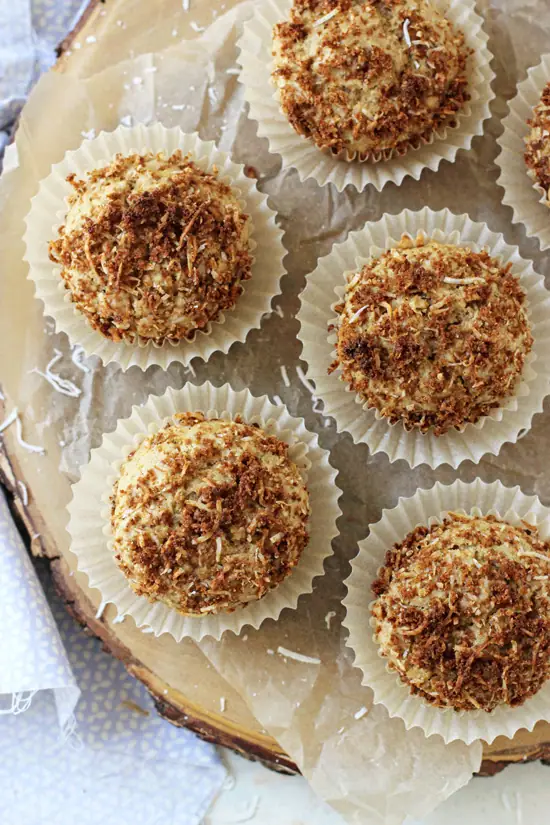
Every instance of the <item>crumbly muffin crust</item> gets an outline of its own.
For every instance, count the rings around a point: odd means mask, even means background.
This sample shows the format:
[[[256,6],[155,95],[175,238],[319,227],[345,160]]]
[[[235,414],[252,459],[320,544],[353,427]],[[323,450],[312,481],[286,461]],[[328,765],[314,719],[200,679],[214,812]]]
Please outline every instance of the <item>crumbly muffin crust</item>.
[[[375,622],[375,638],[390,667],[412,691],[432,705],[463,711],[478,709],[490,712],[500,705],[518,706],[539,690],[550,675],[550,545],[539,537],[536,527],[523,522],[521,526],[512,526],[492,516],[474,517],[451,513],[443,522],[430,528],[418,527],[387,553],[385,564],[372,588],[377,597],[371,609]]]
[[[262,597],[286,578],[298,562],[308,540],[309,499],[307,489],[298,469],[288,456],[288,445],[257,427],[242,422],[207,419],[201,414],[178,414],[155,434],[143,440],[123,463],[112,493],[111,523],[116,561],[135,592],[153,601],[161,601],[183,614],[198,615],[232,611]]]
[[[454,126],[454,118],[469,98],[467,74],[468,51],[461,33],[426,0],[294,0],[289,20],[275,25],[273,35],[274,66],[272,78],[279,91],[281,107],[295,131],[313,141],[319,148],[364,157],[377,157],[406,149],[430,138],[443,123]]]
[[[242,282],[250,277],[252,260],[249,245],[250,220],[240,209],[237,195],[219,177],[216,169],[204,172],[188,157],[177,151],[167,158],[161,153],[129,156],[117,155],[109,165],[92,171],[81,180],[72,175],[67,178],[74,190],[69,199],[65,225],[60,228],[58,238],[50,243],[50,258],[62,266],[61,275],[72,300],[94,329],[112,340],[133,343],[139,338],[159,344],[189,338],[234,306],[242,290]]]
[[[509,264],[504,267],[485,251],[476,253],[468,248],[439,243],[420,236],[414,242],[405,235],[399,245],[366,264],[348,283],[343,303],[336,307],[339,314],[337,356],[328,372],[339,368],[343,378],[367,403],[393,424],[401,421],[407,430],[416,428],[424,433],[430,430],[437,436],[485,416],[512,394],[533,342],[524,305],[525,295]]]
[[[531,131],[525,140],[526,144],[525,159],[530,176],[546,191],[546,205],[550,207],[550,81],[544,89],[539,104],[535,107],[532,118],[528,121]]]

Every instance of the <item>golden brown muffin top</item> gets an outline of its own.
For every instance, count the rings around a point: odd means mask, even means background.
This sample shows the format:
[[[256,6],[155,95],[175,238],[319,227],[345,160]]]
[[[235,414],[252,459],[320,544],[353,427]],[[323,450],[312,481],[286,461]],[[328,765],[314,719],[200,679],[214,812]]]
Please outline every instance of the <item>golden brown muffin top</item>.
[[[480,709],[490,712],[500,705],[518,706],[540,689],[550,674],[550,545],[540,538],[536,527],[524,522],[518,526],[513,526],[493,516],[475,517],[451,513],[444,521],[429,528],[418,527],[386,554],[385,564],[373,585],[376,600],[372,608],[375,625],[375,638],[390,666],[410,689],[432,705],[466,711]]]
[[[432,430],[437,436],[480,419],[512,395],[533,341],[524,305],[525,295],[518,280],[511,272],[511,265],[504,266],[485,251],[477,253],[466,247],[444,244],[420,236],[414,241],[405,235],[400,244],[368,262],[348,283],[343,303],[336,307],[339,314],[337,357],[329,371],[340,368],[343,380],[373,408],[392,423],[401,421],[407,429]]]
[[[298,562],[308,540],[309,496],[299,470],[289,457],[287,444],[257,427],[235,420],[205,419],[201,413],[177,415],[156,433],[144,439],[123,463],[113,491],[111,522],[116,560],[135,592],[153,601],[160,601],[186,615],[228,612],[262,597],[286,578]]]
[[[368,157],[379,157],[395,150],[404,151],[409,147],[431,137],[441,124],[454,125],[454,117],[468,99],[466,68],[469,53],[462,34],[426,0],[294,0],[289,20],[275,25],[273,35],[274,70],[271,76],[278,89],[282,109],[294,129],[323,149]]]
[[[190,158],[177,151],[167,158],[161,153],[118,155],[108,166],[91,171],[81,180],[70,174],[68,179],[74,190],[69,199],[65,224],[60,228],[58,238],[50,243],[50,258],[62,266],[61,274],[72,300],[94,329],[112,340],[133,343],[139,338],[160,344],[192,337],[197,330],[204,329],[225,310],[231,309],[242,291],[241,282],[249,278],[252,261],[249,246],[250,220],[242,211],[236,193],[218,177],[217,170],[203,171]]]

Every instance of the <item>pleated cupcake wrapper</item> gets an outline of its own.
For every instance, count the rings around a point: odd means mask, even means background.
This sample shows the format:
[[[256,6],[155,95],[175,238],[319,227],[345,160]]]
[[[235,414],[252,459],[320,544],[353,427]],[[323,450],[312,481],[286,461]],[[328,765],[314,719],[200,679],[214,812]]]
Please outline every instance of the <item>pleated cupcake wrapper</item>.
[[[448,743],[459,739],[468,744],[480,739],[490,743],[499,735],[511,738],[520,729],[531,731],[539,720],[550,721],[550,681],[534,696],[518,707],[500,706],[490,713],[481,710],[459,711],[434,707],[410,691],[394,671],[390,670],[374,639],[374,622],[371,615],[373,596],[371,588],[385,559],[386,552],[419,525],[430,526],[441,521],[448,512],[476,515],[494,515],[515,525],[524,520],[538,527],[542,538],[550,539],[550,510],[542,506],[537,496],[524,496],[518,487],[508,488],[497,482],[486,484],[478,479],[469,484],[459,481],[447,486],[438,482],[430,490],[422,489],[410,498],[401,498],[394,509],[384,510],[380,521],[371,526],[368,538],[359,544],[359,553],[352,562],[352,572],[346,581],[347,593],[343,603],[346,609],[344,624],[350,632],[347,643],[355,655],[355,666],[363,672],[363,683],[373,690],[375,703],[383,704],[391,716],[401,718],[407,729],[420,727],[427,736],[440,735]]]
[[[275,212],[269,208],[266,197],[257,190],[255,183],[244,175],[243,167],[232,162],[228,155],[218,150],[213,142],[202,141],[197,134],[186,134],[177,128],[167,128],[158,123],[150,126],[118,127],[112,132],[102,132],[94,139],[84,141],[79,149],[67,152],[63,161],[53,166],[49,175],[42,180],[25,221],[25,258],[29,265],[29,279],[35,282],[36,297],[44,303],[44,314],[53,317],[57,331],[66,332],[72,344],[80,344],[88,356],[97,355],[103,363],[116,362],[125,370],[135,365],[144,370],[155,364],[165,369],[175,360],[187,365],[194,358],[198,357],[206,361],[216,351],[227,353],[234,342],[243,342],[251,329],[260,327],[262,316],[271,311],[271,299],[280,293],[280,279],[284,273],[283,258],[286,253],[282,243],[282,232],[275,223]],[[73,303],[60,275],[62,268],[48,259],[48,243],[57,237],[57,229],[64,223],[67,210],[67,198],[73,191],[66,178],[71,171],[81,178],[87,171],[107,165],[117,153],[127,154],[150,151],[171,154],[178,149],[191,154],[192,160],[202,169],[218,168],[220,177],[238,192],[241,207],[251,218],[251,247],[254,258],[251,280],[243,282],[243,292],[233,309],[226,312],[204,330],[196,332],[193,339],[175,343],[168,342],[160,346],[140,338],[134,345],[110,340],[92,328]]]
[[[68,531],[71,537],[71,548],[77,557],[78,568],[88,576],[90,587],[99,589],[103,604],[115,604],[119,614],[133,617],[138,627],[151,629],[156,636],[169,632],[178,642],[186,636],[198,641],[207,635],[219,639],[226,630],[237,634],[246,626],[257,628],[267,619],[276,619],[285,608],[296,608],[300,595],[312,592],[314,579],[324,573],[324,559],[332,553],[331,541],[338,534],[336,521],[340,514],[338,499],[341,493],[336,484],[336,472],[329,463],[328,452],[319,446],[317,436],[305,428],[304,420],[291,417],[285,407],[272,404],[266,396],[255,397],[247,390],[236,392],[227,384],[219,388],[206,383],[200,386],[188,384],[180,391],[169,390],[163,397],[149,399],[145,406],[135,406],[130,417],[119,422],[115,431],[104,436],[101,446],[92,451],[90,462],[83,469],[80,481],[75,484],[69,508]],[[240,415],[247,423],[255,423],[290,444],[289,454],[306,479],[310,497],[311,513],[309,524],[310,540],[294,570],[280,585],[259,600],[228,614],[208,614],[200,617],[184,616],[160,602],[154,604],[133,592],[114,559],[109,500],[122,461],[148,435],[155,432],[176,413],[201,411],[210,418],[219,417],[230,420]]]
[[[548,194],[537,182],[532,172],[525,163],[524,155],[526,148],[525,140],[532,129],[526,122],[533,117],[533,111],[540,101],[543,90],[550,79],[550,54],[545,54],[538,65],[529,69],[526,79],[518,84],[516,96],[509,102],[509,113],[503,121],[504,131],[497,141],[501,151],[495,160],[501,171],[497,182],[504,190],[503,204],[511,207],[513,214],[512,222],[523,224],[528,236],[537,238],[542,251],[550,247],[550,210],[546,204]]]
[[[245,97],[250,107],[250,116],[258,122],[258,135],[269,140],[270,151],[282,156],[283,168],[294,167],[302,181],[312,177],[322,186],[331,183],[341,192],[348,184],[360,191],[370,184],[380,191],[389,181],[399,185],[407,175],[417,180],[425,168],[437,170],[442,160],[454,161],[459,149],[470,149],[473,137],[483,134],[483,122],[490,117],[490,103],[494,96],[491,85],[495,75],[490,66],[492,55],[488,48],[488,37],[482,28],[483,20],[475,11],[475,0],[435,0],[434,5],[442,10],[455,26],[464,32],[467,46],[473,50],[469,63],[469,91],[471,98],[454,118],[457,126],[443,125],[427,140],[420,140],[418,147],[411,146],[406,153],[394,152],[389,158],[387,152],[363,158],[351,155],[339,156],[320,150],[316,145],[293,130],[280,106],[278,91],[271,81],[272,60],[272,33],[274,25],[288,18],[292,0],[262,0],[256,4],[253,15],[245,24],[239,43],[240,53],[238,61],[242,68],[240,79],[245,88]]]
[[[435,213],[426,207],[418,212],[406,210],[398,215],[386,215],[380,220],[350,234],[345,242],[334,246],[330,254],[319,261],[318,268],[308,276],[297,318],[300,324],[298,336],[303,346],[302,357],[307,363],[307,377],[315,383],[317,397],[323,401],[323,414],[334,418],[338,432],[348,431],[356,443],[366,443],[372,453],[384,452],[392,462],[403,458],[412,468],[425,463],[433,468],[447,463],[455,469],[466,459],[477,463],[484,454],[497,454],[505,442],[515,442],[530,428],[533,415],[543,410],[543,402],[550,389],[550,294],[544,286],[544,281],[529,262],[522,259],[517,248],[506,244],[502,235],[492,232],[485,224],[473,222],[467,215],[455,215],[447,209]],[[391,424],[376,410],[370,409],[362,398],[351,390],[338,369],[329,376],[328,369],[335,357],[336,332],[328,333],[329,323],[339,323],[334,309],[345,293],[346,273],[359,270],[370,258],[397,244],[404,234],[415,238],[419,232],[435,240],[469,247],[476,251],[485,249],[504,264],[512,262],[512,272],[517,275],[527,296],[527,310],[535,343],[513,394],[503,405],[474,424],[467,424],[461,431],[452,430],[438,437],[431,432],[424,434],[417,430],[407,431],[401,423]]]

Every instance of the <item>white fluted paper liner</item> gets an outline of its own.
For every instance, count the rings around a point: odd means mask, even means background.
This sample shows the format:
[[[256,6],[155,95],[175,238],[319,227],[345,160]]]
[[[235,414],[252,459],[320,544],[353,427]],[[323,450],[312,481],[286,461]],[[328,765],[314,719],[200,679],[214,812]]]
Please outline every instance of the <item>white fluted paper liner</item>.
[[[226,630],[238,634],[245,625],[257,628],[268,618],[276,619],[284,608],[296,608],[300,595],[312,592],[314,578],[323,575],[324,559],[332,553],[331,541],[337,534],[336,521],[340,514],[338,503],[340,491],[336,485],[336,471],[330,466],[328,452],[319,446],[317,436],[306,429],[303,419],[291,417],[285,407],[272,404],[266,396],[255,397],[247,390],[236,392],[227,384],[219,388],[207,383],[200,386],[189,384],[179,391],[170,390],[163,396],[150,398],[145,405],[134,407],[130,417],[119,422],[115,431],[104,436],[101,446],[92,451],[90,462],[83,469],[80,481],[73,486],[73,499],[68,508],[70,517],[67,529],[71,537],[71,548],[78,558],[78,569],[87,574],[90,586],[99,589],[104,603],[114,603],[120,615],[132,615],[138,627],[150,627],[155,635],[169,633],[178,641],[189,636],[197,641],[206,636],[219,639]],[[175,413],[200,411],[209,417],[232,419],[239,415],[247,422],[258,424],[290,445],[290,456],[307,479],[311,509],[309,526],[310,540],[294,570],[281,584],[261,599],[230,614],[211,614],[200,617],[184,616],[161,603],[154,604],[133,592],[114,559],[109,517],[109,498],[122,461],[147,435],[158,430]]]
[[[430,489],[422,489],[409,498],[401,498],[395,508],[383,511],[380,521],[371,526],[368,538],[359,544],[359,553],[352,562],[352,571],[346,582],[348,592],[343,602],[346,609],[344,624],[349,630],[347,644],[355,653],[355,664],[363,673],[363,683],[373,690],[375,703],[383,703],[391,717],[401,717],[407,729],[420,727],[427,736],[440,735],[448,743],[458,739],[468,744],[480,739],[490,743],[498,736],[503,735],[512,738],[519,729],[531,731],[539,720],[550,720],[550,681],[536,694],[519,707],[500,706],[490,713],[480,710],[459,712],[430,705],[417,695],[411,695],[409,689],[387,665],[387,660],[380,655],[378,646],[374,640],[371,620],[372,584],[385,560],[385,553],[419,525],[429,526],[442,520],[449,511],[475,515],[495,515],[513,524],[519,524],[522,519],[537,526],[543,539],[550,539],[550,510],[542,505],[537,497],[523,495],[518,487],[506,488],[498,481],[487,485],[477,478],[473,483],[455,482],[449,486],[437,483]]]
[[[501,151],[495,160],[501,171],[497,182],[505,191],[502,202],[513,210],[513,222],[524,224],[528,236],[537,238],[543,251],[550,247],[550,209],[546,205],[547,193],[538,183],[524,161],[525,139],[531,130],[527,122],[533,115],[533,110],[538,104],[545,86],[550,80],[550,54],[545,54],[538,65],[529,69],[526,79],[518,84],[516,96],[509,102],[509,112],[503,121],[504,131],[497,141]]]
[[[186,134],[177,128],[166,128],[160,122],[150,126],[118,127],[112,132],[102,132],[93,140],[85,140],[77,150],[67,152],[63,160],[53,166],[49,175],[41,181],[38,192],[31,200],[31,208],[25,219],[25,258],[29,265],[29,279],[35,282],[36,297],[44,303],[44,313],[54,319],[57,331],[66,332],[72,344],[82,345],[87,356],[98,355],[104,364],[115,361],[125,370],[134,365],[144,370],[155,364],[165,369],[175,360],[187,365],[195,356],[207,360],[216,351],[227,353],[234,342],[243,342],[251,329],[260,327],[262,316],[271,311],[271,301],[280,291],[280,280],[284,272],[282,261],[286,253],[282,243],[282,232],[275,223],[275,213],[268,206],[267,197],[259,192],[254,181],[244,175],[242,166],[233,163],[227,154],[218,150],[213,142],[202,141],[197,134]],[[137,345],[112,341],[90,327],[84,315],[77,310],[60,276],[61,267],[51,262],[48,256],[48,243],[57,236],[57,228],[64,223],[67,207],[67,198],[73,190],[65,178],[73,171],[79,176],[110,162],[117,153],[129,154],[133,152],[163,152],[168,155],[178,150],[189,153],[200,168],[209,170],[216,166],[222,179],[233,186],[240,196],[240,205],[251,218],[251,246],[254,259],[251,278],[243,284],[243,292],[233,309],[226,312],[206,329],[195,334],[193,340],[159,345],[141,339]]]
[[[334,246],[330,254],[319,261],[318,268],[308,276],[297,318],[300,324],[298,336],[303,346],[302,357],[307,363],[307,377],[315,383],[317,397],[323,401],[323,414],[334,418],[338,432],[347,431],[357,443],[366,443],[372,453],[384,451],[392,462],[403,458],[412,468],[425,463],[433,468],[446,463],[456,469],[466,459],[477,463],[484,454],[497,454],[505,442],[514,442],[530,428],[533,415],[542,411],[544,398],[550,391],[550,294],[544,286],[544,279],[534,270],[532,263],[521,259],[518,248],[506,244],[502,235],[491,231],[485,224],[473,222],[467,215],[455,215],[447,209],[436,212],[426,207],[418,212],[406,210],[398,215],[386,215],[380,220],[350,234],[345,242]],[[517,275],[527,296],[527,311],[534,339],[533,349],[526,361],[521,379],[517,383],[514,395],[501,406],[474,424],[467,424],[461,431],[452,430],[439,437],[430,432],[424,434],[415,429],[407,432],[401,423],[391,424],[376,411],[368,408],[363,399],[352,391],[343,380],[339,368],[329,376],[328,369],[335,357],[336,332],[327,333],[328,323],[338,323],[334,306],[341,301],[345,291],[345,272],[359,270],[368,259],[397,244],[404,233],[414,238],[421,232],[436,240],[469,247],[476,251],[485,249],[504,264],[512,263],[512,272]]]
[[[379,192],[389,181],[399,185],[407,175],[418,180],[424,168],[437,170],[442,160],[454,161],[460,149],[470,149],[474,136],[483,134],[483,122],[490,117],[490,104],[494,96],[491,84],[495,75],[490,66],[492,55],[488,48],[488,37],[483,28],[483,19],[475,12],[475,0],[434,0],[434,5],[447,15],[456,28],[464,32],[467,46],[473,50],[469,63],[469,92],[472,97],[455,119],[457,126],[442,125],[430,140],[402,155],[397,154],[390,159],[377,161],[349,161],[320,150],[313,143],[294,131],[279,105],[278,91],[271,82],[272,61],[272,31],[275,24],[288,18],[292,0],[258,0],[252,16],[245,22],[243,32],[238,44],[240,51],[238,61],[242,69],[240,79],[245,88],[245,97],[250,107],[250,116],[258,122],[258,135],[269,139],[270,151],[282,156],[283,168],[295,167],[302,181],[312,177],[322,186],[331,183],[341,192],[348,184],[360,191],[371,183]]]

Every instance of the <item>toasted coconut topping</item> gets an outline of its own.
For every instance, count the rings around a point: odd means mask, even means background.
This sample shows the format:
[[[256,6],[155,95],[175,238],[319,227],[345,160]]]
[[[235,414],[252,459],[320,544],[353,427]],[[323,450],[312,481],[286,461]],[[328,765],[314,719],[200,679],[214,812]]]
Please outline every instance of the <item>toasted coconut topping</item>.
[[[232,611],[262,597],[286,578],[298,562],[308,540],[309,499],[306,487],[296,466],[288,457],[288,445],[258,428],[244,423],[205,418],[198,414],[178,414],[174,420],[146,439],[124,461],[113,491],[111,521],[116,559],[134,591],[152,601],[160,601],[184,614],[196,615]]]
[[[430,138],[441,125],[454,125],[454,118],[468,99],[467,65],[469,53],[462,32],[455,31],[451,23],[426,0],[294,0],[289,20],[275,25],[273,35],[274,70],[271,77],[278,88],[282,109],[296,132],[310,139],[322,149],[366,156],[406,149]]]
[[[526,144],[525,159],[530,175],[547,193],[546,205],[550,207],[550,81],[543,90],[540,102],[534,109],[532,118],[528,121],[531,131],[525,140]]]
[[[72,300],[94,329],[112,340],[134,343],[139,338],[160,344],[192,337],[197,330],[204,329],[224,311],[232,308],[242,291],[242,282],[250,277],[252,259],[249,248],[250,220],[241,210],[237,196],[219,177],[216,168],[207,173],[178,151],[167,159],[162,153],[116,157],[108,166],[89,172],[82,181],[71,175],[67,178],[75,190],[70,197],[65,225],[60,228],[58,238],[50,243],[50,258],[62,266],[61,275]]]
[[[481,518],[451,513],[443,522],[430,528],[418,527],[386,554],[385,564],[372,588],[376,596],[372,611],[375,622],[375,638],[390,665],[410,689],[432,705],[466,711],[480,709],[489,712],[500,705],[518,706],[539,690],[550,674],[550,545],[539,537],[537,528],[525,522],[520,526],[513,526],[492,516]]]
[[[480,419],[512,395],[533,342],[528,319],[524,307],[525,295],[516,277],[486,252],[475,253],[468,248],[439,243],[420,236],[415,242],[404,236],[399,245],[366,264],[348,283],[344,303],[336,308],[339,313],[337,356],[329,371],[340,368],[343,378],[364,400],[392,423],[401,421],[407,429],[432,430],[436,436]]]

